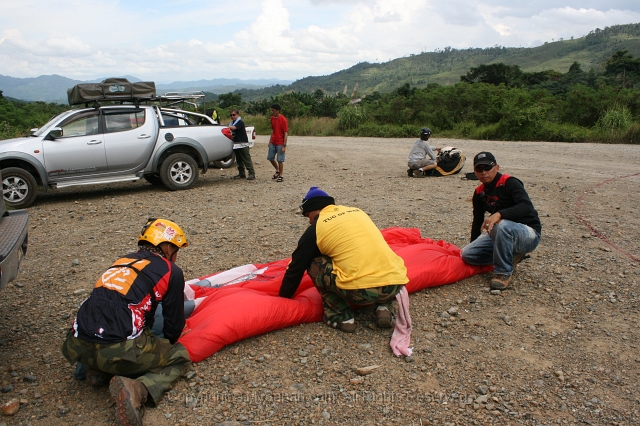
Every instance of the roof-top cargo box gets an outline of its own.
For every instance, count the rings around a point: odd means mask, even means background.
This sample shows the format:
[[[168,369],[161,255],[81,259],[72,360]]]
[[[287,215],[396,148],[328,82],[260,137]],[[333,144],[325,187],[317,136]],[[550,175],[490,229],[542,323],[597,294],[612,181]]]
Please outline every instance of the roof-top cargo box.
[[[69,104],[72,105],[97,101],[123,101],[144,100],[154,98],[156,95],[155,82],[141,82],[131,83],[125,78],[110,78],[104,80],[100,83],[87,83],[79,84],[67,90]]]

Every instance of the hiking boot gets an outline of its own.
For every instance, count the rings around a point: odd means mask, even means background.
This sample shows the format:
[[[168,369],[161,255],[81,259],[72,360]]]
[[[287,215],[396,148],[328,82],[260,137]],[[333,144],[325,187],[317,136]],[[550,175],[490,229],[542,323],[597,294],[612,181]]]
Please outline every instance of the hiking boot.
[[[356,329],[355,319],[353,318],[346,321],[338,322],[333,322],[324,314],[323,319],[324,323],[328,326],[337,329],[346,333],[354,333]]]
[[[502,290],[506,289],[509,285],[512,277],[511,275],[495,274],[494,274],[490,282],[490,289],[493,290]]]
[[[525,258],[526,254],[524,253],[516,253],[513,258],[513,265],[514,267],[518,264]]]
[[[255,180],[255,175],[249,175],[247,178],[247,180]]]
[[[414,170],[413,172],[413,176],[417,178],[422,178],[426,177],[426,176],[423,171],[419,170]]]
[[[109,385],[109,375],[101,371],[97,370],[87,369],[86,374],[86,383],[93,387],[101,387]]]
[[[413,169],[408,169],[407,171],[408,177],[413,177]]]
[[[109,386],[110,393],[115,402],[116,414],[116,419],[122,426],[142,426],[142,417],[144,413],[144,405],[148,396],[148,392],[145,386],[139,381],[120,376],[114,376],[111,380]]]
[[[233,179],[245,179],[246,177],[245,175],[239,174],[235,176],[234,175]]]
[[[393,328],[395,324],[395,320],[393,317],[393,315],[386,306],[377,306],[375,313],[377,325],[380,328]]]

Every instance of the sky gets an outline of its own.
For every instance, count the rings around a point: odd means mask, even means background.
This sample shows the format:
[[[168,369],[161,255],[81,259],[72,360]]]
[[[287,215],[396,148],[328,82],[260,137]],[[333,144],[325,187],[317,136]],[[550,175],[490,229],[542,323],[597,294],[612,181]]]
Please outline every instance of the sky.
[[[128,75],[158,83],[220,78],[296,80],[305,77],[331,74],[361,62],[384,62],[401,57],[450,47],[460,49],[500,45],[508,47],[533,47],[562,38],[581,37],[596,29],[619,24],[640,23],[640,0],[539,0],[533,1],[501,0],[242,0],[230,1],[208,0],[127,0],[0,0],[0,74],[20,78],[56,74],[79,80]]]

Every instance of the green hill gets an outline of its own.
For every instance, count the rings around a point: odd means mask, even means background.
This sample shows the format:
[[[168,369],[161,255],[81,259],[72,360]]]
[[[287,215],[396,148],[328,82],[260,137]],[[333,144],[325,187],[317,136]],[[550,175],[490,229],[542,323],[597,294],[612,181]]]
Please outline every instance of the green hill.
[[[603,30],[597,29],[580,38],[548,42],[541,46],[533,48],[510,48],[499,46],[488,48],[455,49],[449,48],[440,51],[423,53],[397,59],[384,63],[360,63],[347,69],[326,76],[308,77],[298,80],[287,86],[280,85],[258,90],[240,90],[244,100],[253,100],[266,98],[290,91],[297,91],[311,93],[319,89],[328,94],[344,93],[354,97],[373,93],[374,91],[389,92],[406,83],[419,88],[435,83],[442,85],[450,85],[455,83],[473,67],[500,62],[511,65],[518,65],[526,72],[553,70],[561,72],[567,72],[572,63],[578,62],[584,70],[594,69],[601,72],[606,60],[619,50],[627,50],[636,57],[640,55],[640,23],[608,27]]]

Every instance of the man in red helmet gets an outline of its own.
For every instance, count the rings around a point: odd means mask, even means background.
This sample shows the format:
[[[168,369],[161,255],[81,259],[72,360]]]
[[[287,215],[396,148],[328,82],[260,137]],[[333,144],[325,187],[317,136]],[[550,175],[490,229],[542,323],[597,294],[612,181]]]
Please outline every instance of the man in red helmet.
[[[61,349],[64,356],[72,365],[78,361],[87,367],[87,382],[94,387],[109,384],[109,390],[116,403],[116,418],[123,425],[142,425],[143,404],[157,405],[165,392],[178,380],[191,363],[186,348],[177,342],[185,325],[184,310],[184,273],[175,263],[179,249],[188,245],[187,240],[181,228],[175,223],[165,219],[149,219],[142,229],[138,242],[138,250],[119,259],[101,275],[89,297],[83,302]],[[166,339],[157,337],[150,331],[158,302],[163,303],[164,333]]]

